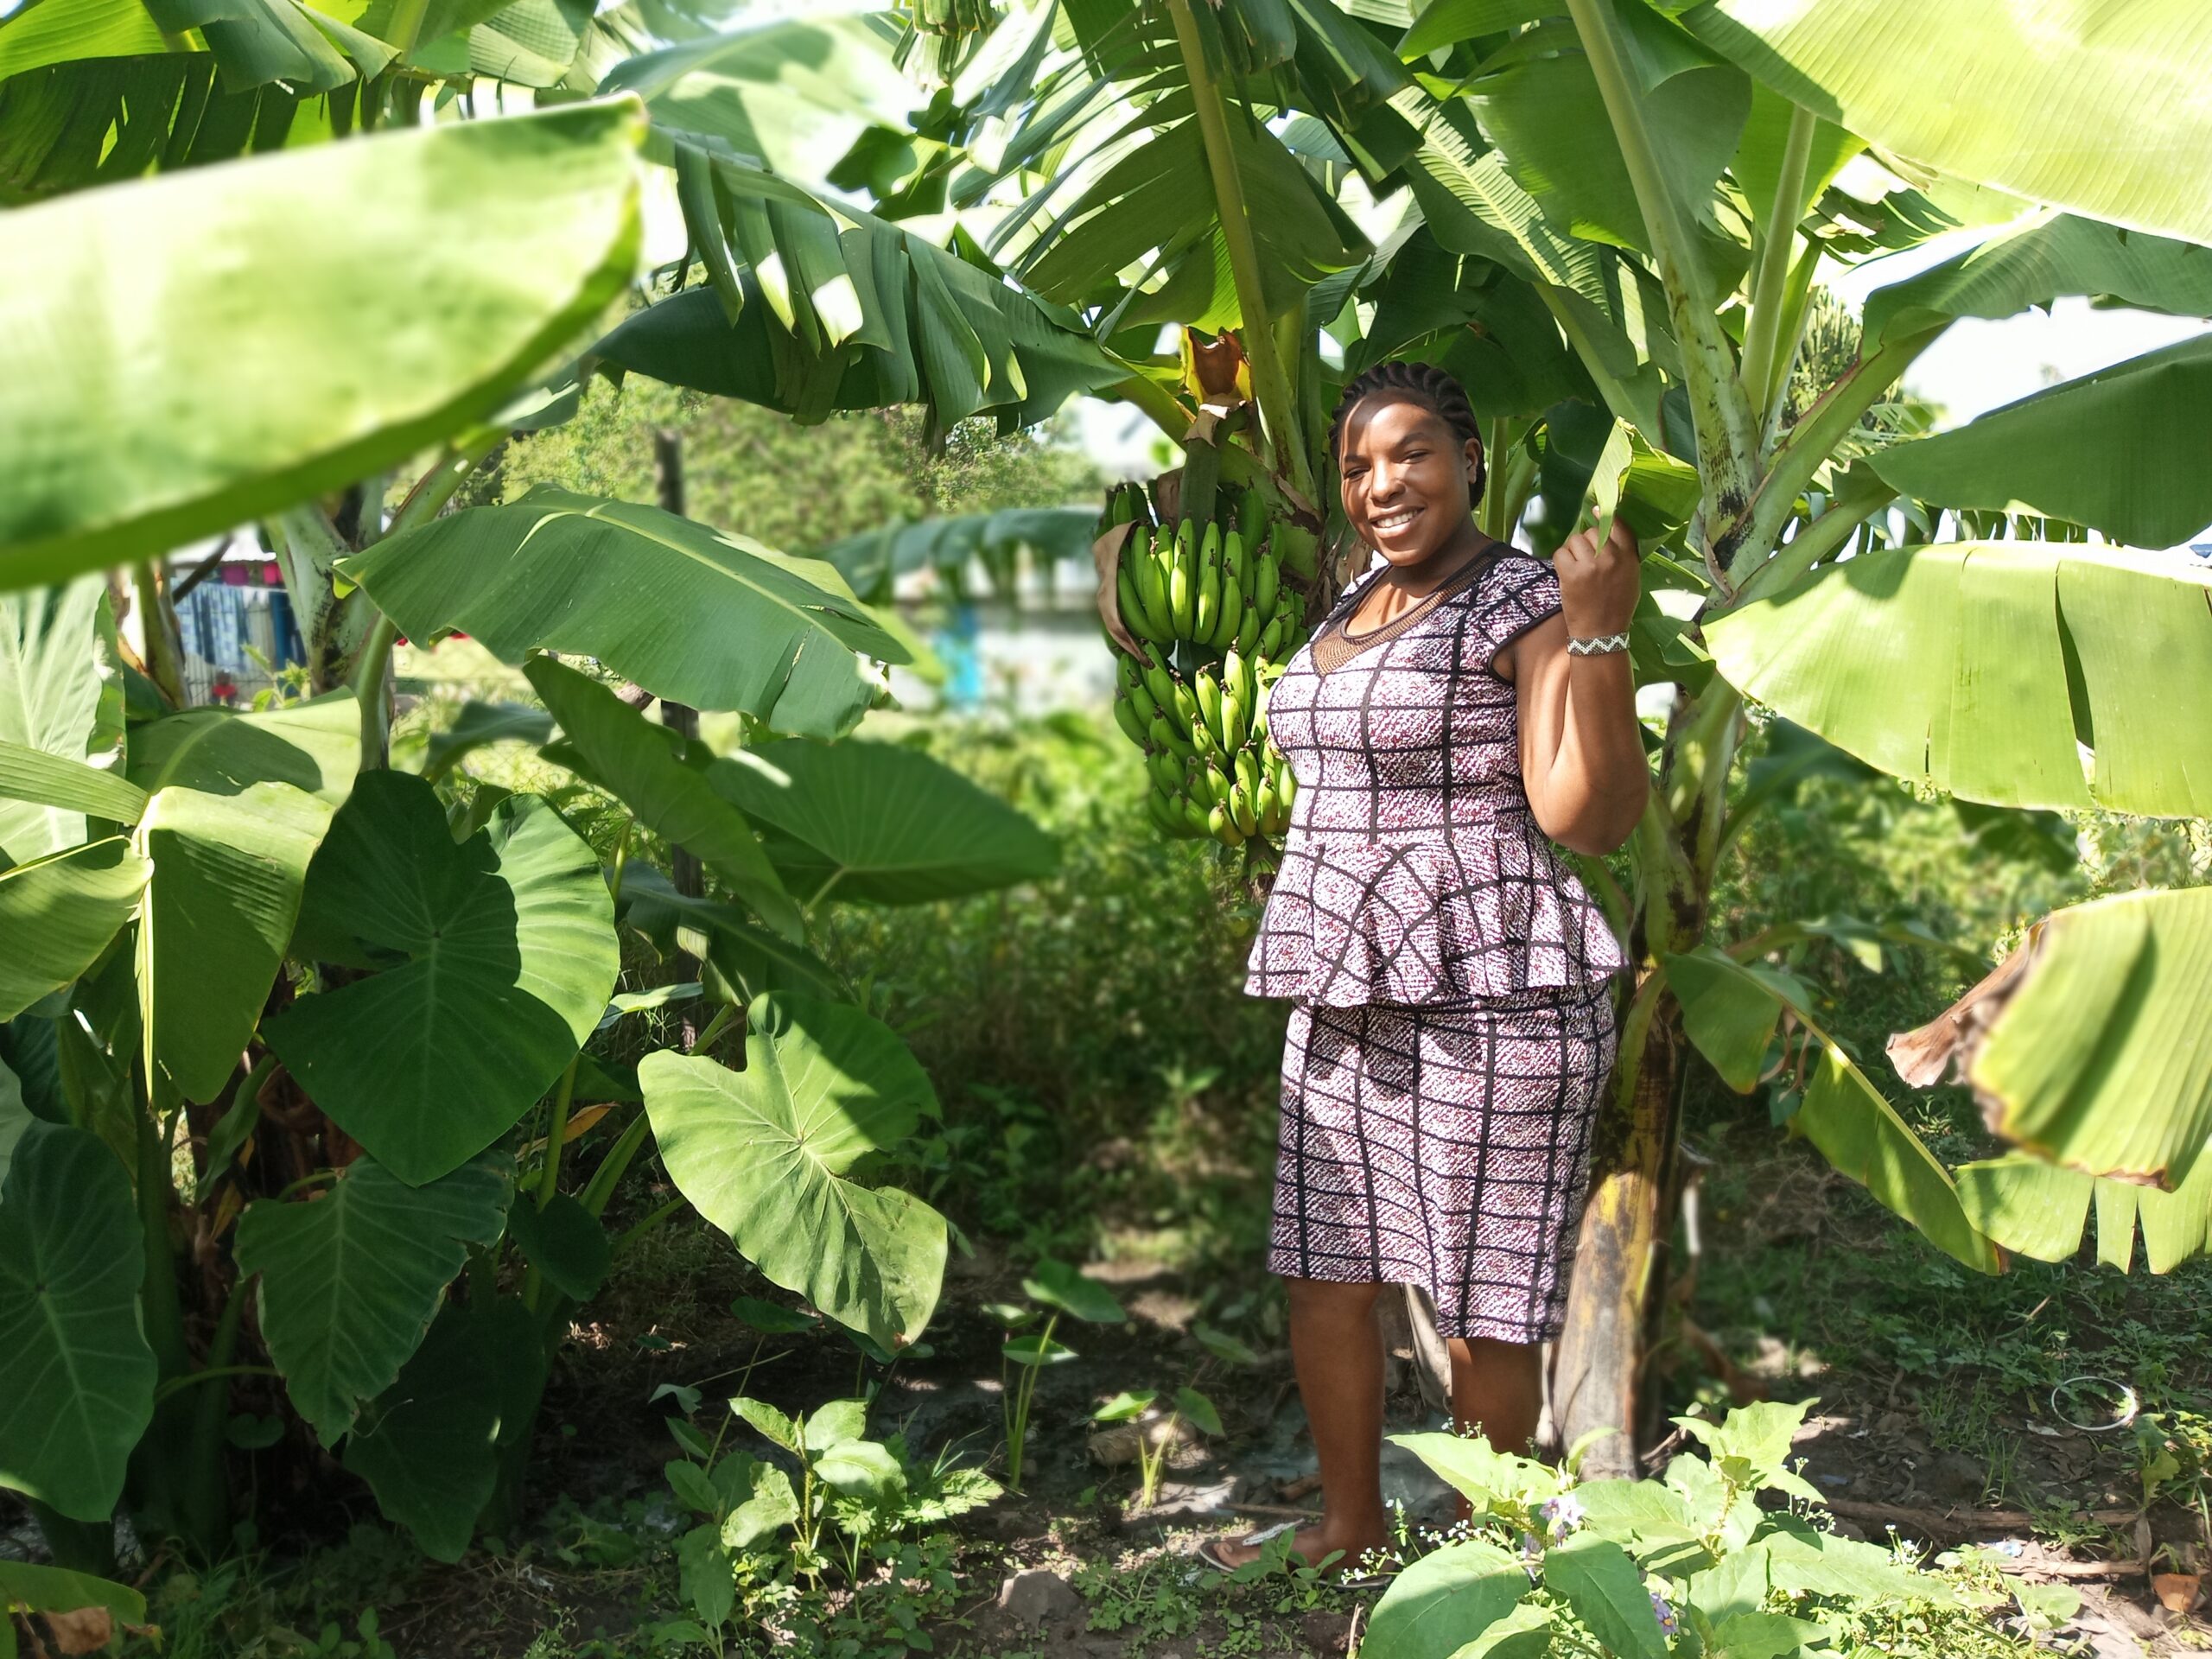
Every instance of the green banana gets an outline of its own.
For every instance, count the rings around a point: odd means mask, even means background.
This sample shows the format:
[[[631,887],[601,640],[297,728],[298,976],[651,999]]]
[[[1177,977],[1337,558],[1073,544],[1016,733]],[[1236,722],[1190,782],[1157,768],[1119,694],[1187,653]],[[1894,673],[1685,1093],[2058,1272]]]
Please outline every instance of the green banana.
[[[1227,532],[1223,543],[1223,557],[1224,571],[1224,588],[1233,585],[1241,588],[1246,585],[1249,574],[1246,539],[1240,530],[1233,528]]]
[[[1255,643],[1255,654],[1258,658],[1270,662],[1280,660],[1287,631],[1287,618],[1278,615],[1262,631]]]
[[[1202,560],[1199,565],[1198,586],[1193,608],[1192,639],[1204,643],[1212,644],[1217,630],[1223,599],[1221,573],[1217,564]],[[1209,541],[1213,532],[1209,525]]]
[[[1256,544],[1264,531],[1266,522],[1266,508],[1264,498],[1256,487],[1248,487],[1240,495],[1237,508],[1237,527],[1247,545]]]
[[[1146,800],[1147,811],[1155,825],[1163,834],[1177,837],[1185,832],[1185,826],[1179,807],[1174,804],[1173,798],[1163,795],[1155,789],[1147,791]]]
[[[1128,575],[1151,631],[1144,637],[1163,642],[1172,639],[1172,632],[1165,625],[1166,608],[1152,549],[1153,534],[1148,528],[1140,524],[1131,536],[1122,555],[1122,566]]]
[[[1154,700],[1156,709],[1177,709],[1179,716],[1181,701],[1177,694],[1182,690],[1180,684],[1160,663],[1155,660],[1143,670],[1143,683]]]
[[[1139,639],[1157,639],[1158,636],[1150,620],[1144,610],[1135,588],[1129,568],[1125,563],[1116,574],[1116,596],[1117,608],[1123,626]]]
[[[1249,836],[1257,832],[1258,823],[1252,800],[1243,784],[1239,783],[1232,787],[1227,804],[1232,820],[1243,836]]]
[[[1225,750],[1230,747],[1227,742],[1223,716],[1221,684],[1210,669],[1200,669],[1195,677],[1195,691],[1197,709],[1217,744]]]
[[[1262,636],[1263,619],[1255,607],[1248,606],[1243,612],[1234,644],[1239,652],[1248,656],[1253,655]]]
[[[1243,748],[1249,732],[1250,713],[1245,688],[1249,683],[1242,668],[1242,659],[1232,652],[1223,664],[1222,715],[1222,736],[1224,751],[1233,754]]]
[[[1182,781],[1183,769],[1180,761],[1167,749],[1154,749],[1147,755],[1147,764],[1149,772],[1160,789],[1171,792],[1179,788]]]
[[[1249,798],[1256,799],[1262,785],[1260,766],[1253,750],[1248,747],[1239,751],[1236,755],[1235,767],[1237,781]]]
[[[1200,805],[1189,795],[1180,798],[1180,809],[1183,815],[1187,834],[1195,836],[1202,836],[1209,833],[1210,829],[1207,809]]]
[[[1125,689],[1128,700],[1132,706],[1141,727],[1148,728],[1160,713],[1158,705],[1141,674],[1133,672]]]
[[[1192,730],[1195,738],[1196,728],[1201,722],[1197,698],[1188,682],[1178,677],[1170,680],[1171,700],[1176,722],[1185,729]]]
[[[1168,599],[1174,613],[1174,638],[1190,640],[1190,624],[1197,620],[1197,607],[1199,604],[1199,562],[1187,518],[1174,528],[1174,561],[1168,576]]]
[[[1167,751],[1186,760],[1194,752],[1193,747],[1188,739],[1179,734],[1167,716],[1164,714],[1155,716],[1145,731],[1149,747]]]
[[[1276,821],[1281,804],[1271,782],[1263,780],[1254,798],[1254,810],[1262,831],[1270,835],[1278,834]],[[1156,800],[1156,795],[1147,798]]]
[[[1246,611],[1244,594],[1240,582],[1225,578],[1223,583],[1219,620],[1214,631],[1208,638],[1208,643],[1226,650],[1233,645]]]
[[[1253,605],[1263,618],[1273,619],[1281,593],[1281,565],[1271,550],[1262,554],[1255,571],[1253,588]]]
[[[1205,721],[1201,719],[1195,721],[1191,729],[1192,751],[1198,756],[1211,757],[1219,752],[1217,741]]]
[[[1116,722],[1129,739],[1141,746],[1147,742],[1147,728],[1141,721],[1132,698],[1126,693],[1114,700],[1114,716]]]

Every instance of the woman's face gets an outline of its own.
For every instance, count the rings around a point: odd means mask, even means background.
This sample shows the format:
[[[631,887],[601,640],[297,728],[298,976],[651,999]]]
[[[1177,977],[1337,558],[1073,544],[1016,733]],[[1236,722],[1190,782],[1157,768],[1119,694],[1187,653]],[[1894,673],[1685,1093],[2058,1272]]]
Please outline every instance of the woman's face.
[[[1395,567],[1414,567],[1434,555],[1470,524],[1473,483],[1481,472],[1481,446],[1473,440],[1459,442],[1442,418],[1419,400],[1379,394],[1363,400],[1345,421],[1339,461],[1343,507],[1355,532]]]

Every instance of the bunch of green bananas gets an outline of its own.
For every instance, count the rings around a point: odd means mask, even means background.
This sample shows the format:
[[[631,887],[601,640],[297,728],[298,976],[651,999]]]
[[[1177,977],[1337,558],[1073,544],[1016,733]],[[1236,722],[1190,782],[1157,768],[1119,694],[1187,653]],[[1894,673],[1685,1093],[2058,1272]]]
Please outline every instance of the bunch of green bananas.
[[[1287,554],[1293,575],[1311,575],[1312,547],[1293,525],[1271,525],[1257,491],[1221,499],[1229,519],[1154,524],[1141,490],[1127,484],[1109,494],[1104,525],[1135,524],[1122,547],[1116,588],[1121,617],[1147,653],[1142,663],[1118,651],[1117,723],[1145,751],[1152,785],[1147,804],[1155,824],[1168,836],[1210,836],[1233,849],[1255,835],[1278,839],[1287,827],[1295,785],[1282,756],[1267,740],[1265,699],[1281,665],[1305,639],[1303,599],[1284,579]]]

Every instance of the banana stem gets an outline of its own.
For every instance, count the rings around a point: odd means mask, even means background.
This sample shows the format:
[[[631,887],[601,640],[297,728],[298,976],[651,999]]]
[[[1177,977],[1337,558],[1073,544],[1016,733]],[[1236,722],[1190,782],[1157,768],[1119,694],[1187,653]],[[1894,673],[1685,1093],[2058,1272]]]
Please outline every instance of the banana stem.
[[[1609,0],[1566,0],[1589,61],[1639,203],[1681,353],[1685,386],[1693,410],[1705,498],[1700,515],[1734,517],[1751,496],[1757,452],[1757,427],[1730,346],[1716,316],[1708,281],[1689,226],[1659,163],[1656,148],[1645,122],[1640,92],[1624,62]],[[1725,590],[1730,583],[1717,569],[1713,574]]]
[[[1294,395],[1271,330],[1255,242],[1242,190],[1221,93],[1207,64],[1190,0],[1166,0],[1194,103],[1243,325],[1240,335],[1252,370],[1254,389],[1279,468],[1302,495],[1313,495],[1313,474],[1295,423]]]
[[[1786,137],[1775,195],[1761,229],[1761,243],[1753,276],[1743,352],[1742,380],[1757,401],[1752,412],[1763,420],[1770,406],[1767,395],[1786,307],[1785,296],[1815,119],[1810,110],[1794,105]]]

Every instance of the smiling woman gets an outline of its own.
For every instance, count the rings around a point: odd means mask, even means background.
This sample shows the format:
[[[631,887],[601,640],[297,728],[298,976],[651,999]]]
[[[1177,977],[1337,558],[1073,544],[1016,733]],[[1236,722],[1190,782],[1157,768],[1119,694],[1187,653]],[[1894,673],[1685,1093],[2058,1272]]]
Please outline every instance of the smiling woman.
[[[1309,1562],[1381,1545],[1386,1528],[1378,1479],[1381,1357],[1371,1311],[1384,1283],[1413,1283],[1429,1293],[1452,1353],[1453,1414],[1502,1451],[1523,1452],[1537,1428],[1541,1344],[1559,1333],[1588,1166],[1590,1131],[1617,1043],[1611,978],[1626,962],[1610,925],[1549,843],[1602,855],[1627,838],[1648,791],[1624,646],[1637,590],[1636,541],[1624,524],[1576,532],[1550,565],[1483,535],[1471,517],[1487,472],[1475,419],[1459,384],[1433,367],[1393,364],[1367,372],[1348,385],[1332,431],[1346,520],[1380,562],[1350,588],[1274,685],[1268,720],[1299,785],[1283,860],[1250,962],[1249,992],[1291,998],[1269,1265],[1288,1282],[1293,1352],[1321,1465],[1325,1514],[1294,1546]],[[1253,1545],[1216,1541],[1208,1549],[1225,1567],[1250,1559]]]

